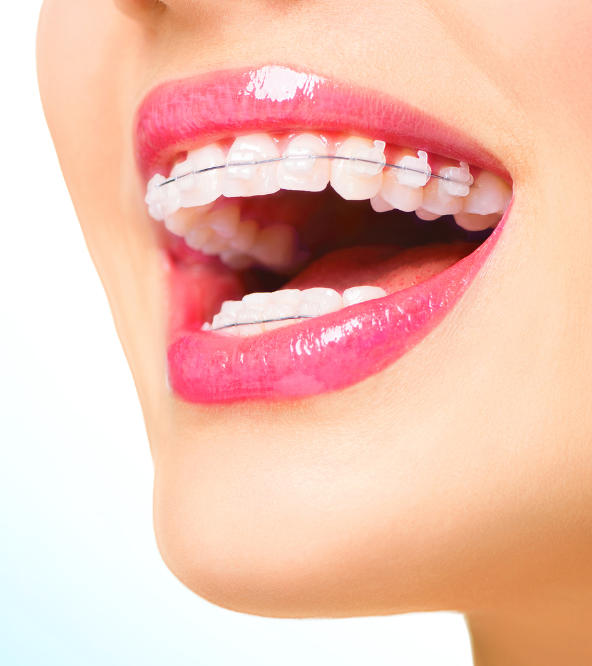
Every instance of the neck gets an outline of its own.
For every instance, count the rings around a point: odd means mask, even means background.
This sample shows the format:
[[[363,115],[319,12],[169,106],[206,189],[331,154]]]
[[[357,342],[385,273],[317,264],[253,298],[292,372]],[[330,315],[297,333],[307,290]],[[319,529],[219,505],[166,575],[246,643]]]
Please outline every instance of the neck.
[[[557,666],[562,663],[571,666],[590,666],[592,662],[592,604],[560,602],[548,600],[545,606],[534,604],[521,608],[514,608],[503,611],[471,613],[467,615],[467,621],[472,640],[474,661],[475,666]]]

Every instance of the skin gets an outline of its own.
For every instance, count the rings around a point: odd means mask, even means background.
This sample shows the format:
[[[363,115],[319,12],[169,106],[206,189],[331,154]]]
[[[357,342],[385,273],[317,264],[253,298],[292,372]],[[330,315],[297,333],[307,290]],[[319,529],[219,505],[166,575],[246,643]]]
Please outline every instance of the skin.
[[[592,38],[592,7],[587,0],[539,0],[536,4],[506,0],[365,0],[192,0],[93,2],[46,0],[41,16],[38,45],[40,86],[47,118],[92,257],[103,281],[141,400],[155,463],[155,529],[164,561],[188,587],[216,604],[244,612],[282,617],[363,615],[452,608],[466,613],[478,666],[588,664],[592,659],[592,408],[592,310],[590,304],[592,191],[587,166],[592,149]],[[133,160],[133,116],[142,96],[158,82],[212,70],[283,62],[388,92],[465,131],[503,161],[514,180],[516,204],[490,262],[446,320],[421,343],[386,371],[346,390],[293,403],[201,407],[176,401],[164,384],[165,298],[161,261],[143,202],[144,187]]]

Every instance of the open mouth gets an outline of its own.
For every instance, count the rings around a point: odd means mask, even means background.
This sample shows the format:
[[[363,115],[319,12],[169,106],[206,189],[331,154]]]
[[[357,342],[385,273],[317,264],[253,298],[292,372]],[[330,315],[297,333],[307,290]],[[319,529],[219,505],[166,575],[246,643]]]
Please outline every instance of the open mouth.
[[[454,133],[389,101],[376,102],[376,94],[358,91],[283,67],[267,67],[254,72],[224,73],[202,80],[166,84],[144,100],[138,119],[138,155],[148,180],[146,202],[169,266],[170,308],[168,366],[170,386],[180,397],[196,403],[301,397],[343,388],[382,370],[422,339],[458,300],[494,246],[513,195],[509,179],[492,157],[482,155],[470,142],[451,138]]]

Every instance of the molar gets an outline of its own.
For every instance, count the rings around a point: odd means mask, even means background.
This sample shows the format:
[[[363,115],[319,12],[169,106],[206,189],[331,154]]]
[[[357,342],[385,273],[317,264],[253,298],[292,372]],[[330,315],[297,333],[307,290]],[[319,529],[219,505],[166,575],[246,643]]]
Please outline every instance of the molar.
[[[280,157],[279,151],[276,144],[270,136],[264,133],[259,133],[236,138],[228,154],[228,161],[229,165],[224,171],[222,187],[222,194],[227,197],[241,197],[271,194],[279,190],[277,178],[277,162],[271,162],[266,164],[233,166],[232,162],[248,162],[256,160],[276,159]]]
[[[501,213],[495,213],[487,215],[483,215],[461,212],[454,216],[457,225],[469,231],[480,231],[491,227],[495,227],[501,218]]]
[[[464,201],[463,212],[484,215],[495,213],[503,213],[506,209],[512,197],[512,191],[505,181],[490,172],[482,171],[476,178],[469,194]]]
[[[363,160],[377,160],[379,164],[372,164],[347,160],[334,160],[331,166],[331,176],[330,181],[334,190],[346,200],[356,200],[371,199],[378,194],[382,184],[383,177],[382,172],[386,161],[384,153],[385,143],[381,141],[372,141],[368,139],[359,137],[350,137],[339,146],[336,152],[336,157],[351,157]]]
[[[240,221],[233,237],[229,241],[230,246],[234,249],[247,255],[255,242],[259,228],[257,222],[253,220],[247,220],[245,221]]]
[[[305,157],[310,155],[327,156],[328,152],[326,143],[318,136],[309,133],[305,133],[292,138],[282,155],[288,159],[278,163],[277,168],[278,183],[281,189],[290,190],[321,191],[325,189],[329,181],[331,168],[330,161],[326,159],[312,159]],[[301,155],[303,159],[294,159]]]
[[[240,222],[240,209],[238,205],[233,203],[216,209],[208,214],[205,219],[208,226],[216,232],[220,236],[229,239],[234,237]]]
[[[189,230],[185,235],[185,243],[192,249],[201,251],[204,245],[210,241],[215,235],[212,229],[206,225],[200,225]]]
[[[269,267],[279,269],[286,269],[292,264],[294,259],[296,246],[296,233],[293,227],[283,224],[276,224],[260,229],[258,232],[254,243],[248,252],[251,256],[261,263]]]

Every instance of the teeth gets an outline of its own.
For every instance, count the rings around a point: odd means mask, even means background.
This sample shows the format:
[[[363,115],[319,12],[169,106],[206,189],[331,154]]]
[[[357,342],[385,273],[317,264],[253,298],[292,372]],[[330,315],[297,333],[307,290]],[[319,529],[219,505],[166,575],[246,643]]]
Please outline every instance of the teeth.
[[[276,320],[283,319],[295,316],[298,312],[298,307],[302,298],[302,291],[295,289],[278,290],[270,294],[270,298],[267,302],[263,310],[263,320]]]
[[[457,225],[469,231],[478,231],[486,229],[490,227],[495,227],[501,218],[501,213],[495,213],[487,215],[481,215],[461,212],[454,216]]]
[[[374,212],[384,212],[396,209],[407,212],[415,211],[418,218],[432,221],[443,215],[454,215],[458,225],[468,230],[478,230],[495,226],[508,205],[512,195],[511,188],[497,176],[483,170],[474,179],[466,162],[441,167],[436,178],[431,178],[432,171],[425,151],[412,152],[408,149],[389,147],[389,162],[404,168],[398,169],[386,168],[385,143],[356,136],[347,137],[336,144],[310,132],[297,134],[288,140],[281,160],[278,146],[283,139],[259,132],[236,138],[228,153],[221,144],[215,143],[189,152],[186,159],[174,166],[169,177],[156,173],[147,184],[146,202],[149,214],[173,234],[184,237],[189,247],[220,258],[223,263],[236,270],[242,270],[255,264],[281,272],[291,272],[301,264],[304,254],[294,227],[278,223],[262,227],[253,219],[240,220],[240,204],[212,204],[221,196],[232,198],[272,194],[281,188],[287,190],[322,191],[330,181],[333,189],[345,199],[356,200],[369,199]],[[263,165],[250,163],[267,160]],[[323,159],[334,155],[340,159]]]
[[[178,210],[180,206],[180,192],[177,182],[172,182],[165,186],[161,186],[166,180],[162,175],[156,174],[150,180],[147,187],[147,194],[145,200],[148,206],[149,213],[155,220],[162,221],[166,216],[171,214]]]
[[[219,255],[223,251],[227,249],[228,245],[227,239],[217,235],[212,229],[211,231],[212,235],[204,242],[201,248],[201,252],[207,255]]]
[[[393,210],[395,207],[385,200],[379,193],[370,200],[370,203],[373,210],[378,213],[387,212]]]
[[[431,167],[429,166],[427,153],[424,151],[417,151],[417,157],[408,154],[403,156],[396,164],[406,168],[397,170],[397,177],[398,181],[401,185],[405,185],[409,187],[416,188],[424,187],[431,177]]]
[[[473,184],[474,180],[470,172],[468,164],[464,162],[460,162],[460,167],[443,167],[438,174],[444,178],[439,180],[440,188],[448,195],[456,197],[465,197],[469,194],[471,185]]]
[[[503,213],[509,204],[512,194],[511,188],[501,179],[490,172],[482,171],[476,178],[469,194],[464,201],[463,211],[467,213],[472,213],[482,215],[487,215],[493,213]]]
[[[287,268],[293,263],[295,254],[296,242],[296,237],[294,228],[288,225],[282,224],[276,224],[259,230],[255,241],[249,252],[257,261],[269,267],[274,267],[278,269]]]
[[[343,307],[346,307],[364,302],[375,299],[385,297],[388,293],[383,289],[376,286],[359,286],[350,288],[344,291],[342,299],[343,299]]]
[[[379,196],[385,201],[393,207],[406,212],[411,212],[421,207],[423,198],[423,190],[419,187],[413,187],[400,182],[401,175],[398,170],[392,169],[387,169],[383,175],[383,181]]]
[[[432,221],[437,219],[441,216],[439,214],[435,214],[427,211],[422,208],[420,208],[415,211],[416,216],[420,219],[426,221]]]
[[[217,233],[221,237],[229,239],[234,237],[239,226],[240,212],[239,206],[235,204],[231,204],[212,211],[206,216],[205,220],[208,226]]]
[[[230,241],[230,246],[234,249],[242,253],[247,254],[254,244],[259,228],[257,223],[251,219],[246,221],[241,221],[238,226],[234,236]]]
[[[441,187],[439,179],[431,179],[429,183],[423,188],[423,199],[420,207],[425,211],[439,216],[444,215],[448,215],[457,213],[461,211],[463,207],[463,199],[458,196],[451,196]]]
[[[193,228],[203,223],[203,214],[201,210],[181,208],[173,214],[167,215],[164,219],[164,225],[167,230],[176,235],[180,236],[184,236]]]
[[[220,258],[222,262],[230,268],[237,271],[244,270],[251,267],[253,264],[252,258],[247,255],[243,254],[232,249],[226,249],[220,252]]]
[[[333,289],[325,288],[312,288],[304,290],[298,307],[298,314],[304,317],[319,316],[342,309],[342,298],[340,294]]]
[[[285,161],[279,162],[277,168],[277,173],[279,188],[288,190],[321,191],[325,189],[330,179],[330,161],[326,159],[307,159],[306,156],[313,155],[324,156],[328,154],[326,143],[318,136],[306,132],[292,139],[284,152],[284,157],[290,158]],[[299,156],[304,156],[303,159],[294,159]]]
[[[185,176],[177,181],[180,190],[181,206],[186,207],[200,206],[214,202],[222,193],[222,175],[223,169],[213,169],[196,175]],[[185,174],[226,163],[226,153],[219,144],[211,144],[200,149],[189,152],[186,160],[176,165],[171,173],[171,176],[181,176]]]
[[[342,295],[330,288],[312,288],[301,291],[297,289],[286,289],[273,292],[256,292],[245,295],[241,301],[226,301],[222,304],[220,312],[214,316],[212,324],[204,324],[203,330],[225,328],[226,332],[236,335],[250,335],[286,325],[295,319],[321,316],[355,304],[386,296],[386,291],[377,286],[360,286],[347,289]]]
[[[201,251],[206,243],[215,237],[215,232],[207,226],[200,226],[192,229],[185,235],[185,242],[192,249]]]
[[[347,160],[332,160],[330,181],[334,190],[346,200],[356,200],[371,199],[378,194],[382,184],[382,171],[386,161],[384,153],[385,143],[358,137],[350,137],[343,142],[336,151],[337,157],[346,157],[357,158],[361,160],[379,160],[379,165]]]
[[[224,170],[222,190],[222,194],[227,197],[241,197],[271,194],[279,190],[277,178],[277,162],[271,162],[267,164],[234,166],[229,166]],[[263,133],[259,133],[237,138],[231,147],[227,158],[229,163],[238,162],[249,162],[259,160],[273,160],[281,157],[276,144],[270,136]]]

